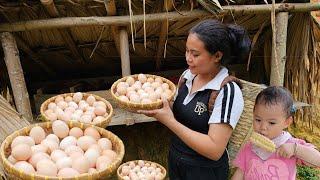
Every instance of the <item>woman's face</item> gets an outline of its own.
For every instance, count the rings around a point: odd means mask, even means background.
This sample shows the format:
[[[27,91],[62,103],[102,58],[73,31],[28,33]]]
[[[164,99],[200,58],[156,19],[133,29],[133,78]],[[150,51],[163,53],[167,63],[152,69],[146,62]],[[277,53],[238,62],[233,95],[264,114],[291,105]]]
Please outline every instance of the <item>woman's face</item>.
[[[211,55],[205,48],[205,46],[203,42],[199,39],[195,33],[190,33],[187,39],[185,57],[186,55],[186,61],[192,74],[205,74],[212,73],[217,67],[218,69],[220,59],[215,56],[216,55]]]
[[[281,134],[283,130],[289,126],[292,121],[292,117],[287,117],[286,113],[284,112],[282,104],[278,103],[278,104],[267,105],[263,104],[256,104],[253,113],[253,125],[254,131],[263,135],[269,138],[269,139],[273,139]]]

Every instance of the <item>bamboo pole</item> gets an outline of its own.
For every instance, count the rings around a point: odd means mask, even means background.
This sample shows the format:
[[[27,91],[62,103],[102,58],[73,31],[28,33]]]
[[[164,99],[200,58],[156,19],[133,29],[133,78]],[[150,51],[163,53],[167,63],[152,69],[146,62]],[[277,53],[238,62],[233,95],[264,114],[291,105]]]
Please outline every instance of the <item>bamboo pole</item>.
[[[19,113],[29,121],[32,122],[33,118],[30,104],[29,97],[24,77],[23,72],[20,61],[18,48],[17,47],[16,42],[12,34],[7,32],[5,32],[1,34],[1,40],[4,53],[4,59],[7,67],[10,80],[13,93],[16,107]]]
[[[161,69],[161,60],[163,56],[162,55],[164,52],[164,48],[166,41],[167,34],[169,33],[168,30],[168,25],[169,27],[168,20],[164,20],[161,22],[161,26],[159,36],[158,47],[156,55],[156,69],[159,70]],[[173,3],[175,3],[171,0],[165,0],[164,3],[164,10],[167,11],[171,11],[173,8]]]
[[[286,12],[280,12],[282,13],[277,13],[275,21],[276,23],[276,52],[274,52],[273,50],[271,54],[276,53],[276,55],[272,55],[271,64],[270,85],[281,86],[285,85],[284,84],[284,79],[286,60],[286,47],[287,35],[288,17],[288,13]]]
[[[7,32],[22,31],[26,31],[40,29],[63,28],[67,27],[86,26],[97,25],[101,26],[106,25],[122,25],[124,26],[130,24],[130,16],[114,16],[112,17],[72,17],[58,18],[38,20],[34,20],[11,23],[6,23],[0,24],[0,32],[9,31]],[[146,14],[146,22],[150,22],[166,20],[167,18],[171,21],[181,20],[186,19],[199,18],[207,16],[214,16],[207,11],[201,10],[195,10],[191,11],[182,11],[181,14],[177,12]],[[271,5],[238,5],[236,6],[223,6],[224,10],[223,10],[217,15],[223,15],[227,14],[231,12],[234,14],[238,13],[242,15],[247,14],[263,14],[271,12]],[[282,4],[276,4],[275,7],[276,12],[307,12],[311,11],[320,10],[320,3],[286,3]],[[143,15],[134,15],[132,21],[134,23],[143,21]]]
[[[69,49],[70,49],[71,53],[76,61],[79,62],[89,62],[83,58],[80,53],[71,35],[70,31],[69,31],[66,29],[58,29],[60,34],[61,34],[62,38],[66,44]],[[41,0],[41,2],[51,17],[56,18],[60,16],[60,15],[53,1],[54,0]]]
[[[123,78],[125,76],[131,75],[130,64],[129,47],[128,34],[126,29],[124,28],[120,28],[119,32],[120,46],[121,65],[122,70],[122,74]]]

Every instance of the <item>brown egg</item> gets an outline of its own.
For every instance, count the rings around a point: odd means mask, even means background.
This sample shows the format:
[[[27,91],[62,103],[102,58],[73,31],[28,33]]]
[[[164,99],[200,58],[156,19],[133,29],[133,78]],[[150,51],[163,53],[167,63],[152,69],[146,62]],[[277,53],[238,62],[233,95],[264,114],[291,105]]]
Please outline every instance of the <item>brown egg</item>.
[[[67,157],[67,154],[63,151],[59,149],[57,149],[53,151],[50,156],[53,161],[56,162],[60,159]]]
[[[102,138],[98,140],[98,144],[102,150],[105,150],[110,149],[111,151],[112,147],[112,142],[107,138]]]
[[[102,116],[98,116],[93,119],[93,123],[98,123],[102,122],[105,118]]]
[[[93,104],[96,100],[94,96],[93,95],[89,95],[86,100],[89,105],[92,106]]]
[[[57,176],[59,177],[68,178],[72,178],[72,177],[80,175],[80,173],[76,170],[72,168],[64,168],[60,170],[59,171]]]
[[[72,164],[72,158],[68,157],[63,157],[65,158],[58,159],[56,163],[56,165],[58,169],[59,170],[65,168],[71,168]]]
[[[85,151],[93,144],[96,144],[97,143],[95,139],[91,136],[83,136],[79,138],[78,137],[77,144],[78,146]]]
[[[69,156],[74,153],[78,153],[77,152],[81,154],[82,156],[84,153],[84,152],[80,147],[75,145],[70,145],[72,146],[68,146],[65,150],[66,154]]]
[[[57,174],[58,169],[57,168],[55,164],[55,163],[50,160],[46,159],[43,159],[38,162],[36,166],[37,172],[39,175],[50,176],[56,176]]]
[[[28,161],[35,169],[37,164],[40,160],[46,159],[50,160],[50,156],[46,153],[42,152],[40,152],[33,154],[29,159]]]
[[[37,126],[33,127],[30,131],[29,135],[35,142],[35,144],[40,144],[43,139],[45,139],[46,135],[46,134],[43,128],[39,126]]]
[[[159,82],[158,82],[154,82],[150,85],[155,89],[162,86],[161,85]]]
[[[13,164],[15,164],[17,162],[16,158],[15,160],[11,154],[8,158],[8,161]]]
[[[59,147],[58,143],[57,143],[53,141],[48,139],[44,139],[41,143],[41,145],[48,147],[48,153],[50,153],[55,150],[59,148]]]
[[[74,160],[73,160],[72,164],[72,168],[76,170],[80,173],[82,174],[83,173],[87,173],[89,169],[89,162],[87,158],[83,156],[78,158]]]
[[[153,83],[154,81],[155,80],[151,77],[149,77],[148,79],[147,77],[147,82]]]
[[[113,161],[109,158],[111,157],[105,156],[102,156],[98,157],[98,158],[96,162],[96,168],[99,172],[100,171],[108,167],[112,162]]]
[[[135,81],[133,77],[129,76],[126,80],[126,83],[130,86],[132,86],[133,85]]]
[[[34,174],[35,172],[35,170],[32,165],[28,163],[25,161],[21,161],[17,162],[14,166],[16,168],[23,171],[28,174]]]
[[[155,82],[159,82],[161,85],[163,83],[162,78],[158,77],[156,77],[155,80]]]
[[[77,138],[73,136],[69,136],[65,137],[65,138],[61,140],[60,145],[59,144],[60,149],[64,150],[68,147],[72,145],[76,145],[77,141]]]
[[[103,116],[106,112],[106,108],[105,108],[101,106],[96,106],[98,107],[95,107],[94,113],[98,116]]]
[[[52,141],[58,144],[60,143],[60,141],[58,137],[59,136],[57,136],[54,134],[48,134],[46,138],[47,139]]]
[[[78,103],[82,100],[83,96],[84,95],[80,92],[75,92],[77,93],[74,93],[73,97],[73,101],[77,103]]]
[[[95,140],[99,140],[101,137],[101,136],[97,129],[96,129],[92,127],[89,127],[85,129],[84,134],[86,136],[90,136],[94,138]]]
[[[65,100],[64,98],[65,102],[70,103],[68,102],[72,102],[73,98],[71,96],[67,96],[66,98],[65,96]]]
[[[16,136],[18,137],[14,138],[11,144],[11,148],[12,148],[19,144],[29,144],[27,145],[31,146],[35,145],[35,143],[33,139],[31,137],[27,136]]]
[[[86,157],[89,163],[89,167],[92,168],[93,168],[97,165],[96,164],[97,159],[100,155],[99,151],[96,149],[92,149],[94,148],[90,149],[90,148],[84,153],[84,157]]]
[[[31,145],[32,154],[34,154],[40,152],[47,153],[48,149],[48,147],[40,144],[32,146]]]
[[[147,80],[147,79],[146,75],[141,73],[141,74],[138,75],[138,79],[141,83],[145,83]]]
[[[52,124],[52,129],[55,135],[59,137],[59,138],[63,138],[67,136],[68,136],[69,132],[69,128],[67,124],[64,122],[60,120],[56,120],[58,121],[54,121]]]
[[[60,95],[55,98],[55,102],[56,104],[61,101],[65,101],[64,100],[63,96]]]
[[[121,169],[121,174],[124,176],[130,175],[129,174],[131,168],[128,166],[124,165]]]
[[[48,110],[53,110],[57,107],[56,103],[50,102],[48,105]]]
[[[121,85],[118,89],[117,87],[117,92],[119,96],[124,95],[126,94],[127,90],[127,88],[122,86]]]
[[[107,108],[106,104],[102,101],[96,101],[93,105],[93,107],[101,106],[105,108]]]
[[[81,128],[77,127],[74,127],[70,129],[69,134],[71,136],[76,137],[74,138],[78,138],[82,136],[83,136],[83,132]]]
[[[113,161],[117,158],[117,153],[115,151],[108,149],[106,151],[105,149],[102,153],[102,155],[107,156]]]
[[[162,83],[164,84],[161,84],[162,89],[169,89],[169,85],[166,83]]]
[[[13,148],[11,154],[13,157],[15,159],[19,161],[24,161],[30,158],[32,154],[32,151],[30,146],[26,144],[19,144],[14,147]]]

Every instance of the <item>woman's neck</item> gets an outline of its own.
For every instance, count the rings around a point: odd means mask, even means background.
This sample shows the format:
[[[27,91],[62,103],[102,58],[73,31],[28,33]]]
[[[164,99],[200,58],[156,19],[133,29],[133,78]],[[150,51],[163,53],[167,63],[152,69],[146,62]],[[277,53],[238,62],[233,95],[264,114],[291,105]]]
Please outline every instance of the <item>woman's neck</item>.
[[[217,68],[213,71],[209,73],[203,74],[198,74],[196,78],[199,78],[197,79],[203,82],[208,82],[212,80],[212,79],[216,77],[216,76],[220,71],[222,68],[220,65],[218,68]]]

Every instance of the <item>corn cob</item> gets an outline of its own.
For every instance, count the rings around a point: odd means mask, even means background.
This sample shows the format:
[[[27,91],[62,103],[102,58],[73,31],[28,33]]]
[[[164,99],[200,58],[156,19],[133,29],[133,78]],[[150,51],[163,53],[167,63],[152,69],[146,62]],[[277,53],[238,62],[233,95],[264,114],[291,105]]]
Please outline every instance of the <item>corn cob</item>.
[[[268,138],[258,133],[254,132],[252,132],[250,139],[251,142],[257,146],[267,151],[271,152],[275,152],[276,148],[275,144]]]

